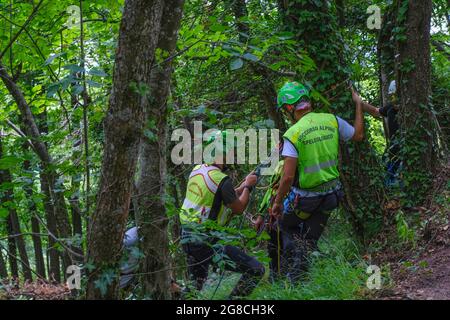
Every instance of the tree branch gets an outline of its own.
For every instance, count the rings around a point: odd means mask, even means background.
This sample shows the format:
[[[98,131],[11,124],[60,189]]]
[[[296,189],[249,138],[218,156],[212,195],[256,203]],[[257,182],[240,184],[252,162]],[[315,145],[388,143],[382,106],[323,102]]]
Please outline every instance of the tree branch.
[[[11,77],[7,72],[3,65],[0,62],[0,77],[7,88],[9,92],[13,97],[21,113],[26,132],[31,139],[34,145],[34,149],[39,157],[44,163],[49,164],[51,161],[47,148],[40,138],[40,133],[36,123],[30,107],[27,102],[21,90]]]
[[[8,44],[0,54],[0,62],[6,53],[8,50],[17,39],[27,26],[33,19],[40,7],[43,2],[43,0],[40,0],[38,4],[34,7],[32,12],[25,22],[21,27],[17,33],[11,38],[9,43]]]
[[[21,137],[26,139],[26,141],[32,149],[36,152],[35,148],[33,144],[28,138],[25,133],[24,133],[13,123],[10,120],[6,119],[6,123]]]

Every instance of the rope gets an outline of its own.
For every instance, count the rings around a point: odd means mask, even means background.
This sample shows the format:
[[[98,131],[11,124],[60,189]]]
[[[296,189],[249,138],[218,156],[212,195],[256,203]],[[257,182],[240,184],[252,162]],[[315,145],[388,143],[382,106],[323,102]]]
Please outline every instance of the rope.
[[[277,225],[277,260],[278,258],[277,264],[278,274],[281,275],[281,250],[280,227],[278,222]]]

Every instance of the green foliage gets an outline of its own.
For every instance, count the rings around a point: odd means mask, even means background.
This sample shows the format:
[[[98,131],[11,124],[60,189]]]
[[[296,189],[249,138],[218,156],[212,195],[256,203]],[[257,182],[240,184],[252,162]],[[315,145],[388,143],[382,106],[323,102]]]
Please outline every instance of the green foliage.
[[[220,248],[225,245],[231,245],[241,247],[251,251],[257,249],[261,241],[267,240],[269,236],[265,232],[259,235],[258,235],[254,229],[247,226],[244,222],[245,217],[239,217],[230,222],[230,224],[226,226],[222,226],[212,220],[208,220],[201,224],[192,224],[187,227],[193,230],[192,235],[189,239],[182,240],[182,242],[199,241],[208,243],[209,240],[213,238],[218,239],[218,241],[210,244],[213,248]]]
[[[399,239],[400,240],[402,244],[411,244],[414,248],[416,245],[416,234],[415,230],[410,227],[407,222],[404,216],[403,212],[399,211],[395,216],[397,232]]]
[[[342,219],[335,217],[330,220],[328,232],[324,235],[319,243],[320,252],[315,252],[311,258],[311,266],[306,280],[295,285],[283,280],[271,283],[266,276],[248,299],[304,300],[347,299],[363,299],[367,277],[365,262],[360,259],[359,249],[351,235],[348,225],[344,225]],[[237,275],[227,274],[215,295],[215,299],[226,299],[238,279]],[[211,299],[212,295],[217,286],[218,276],[213,274],[211,278],[211,282],[200,294],[201,299]]]
[[[187,127],[195,120],[203,121],[204,128],[274,128],[276,123],[269,116],[272,90],[277,90],[286,80],[298,80],[308,85],[317,110],[333,112],[347,120],[353,120],[354,110],[346,80],[351,79],[365,100],[376,106],[380,106],[379,70],[380,64],[377,53],[378,33],[366,29],[366,2],[353,0],[345,1],[344,24],[338,23],[336,1],[285,1],[288,10],[279,9],[281,1],[245,1],[247,11],[242,18],[236,18],[229,1],[212,1],[194,0],[185,2],[184,14],[175,57],[163,50],[157,50],[155,57],[156,64],[173,57],[174,73],[168,105],[168,133],[177,128]],[[86,209],[87,196],[94,203],[99,184],[104,143],[103,121],[108,109],[120,23],[124,1],[98,0],[84,2],[84,41],[86,56],[83,66],[80,54],[80,29],[78,25],[69,28],[67,7],[74,1],[47,1],[1,59],[1,63],[16,80],[30,106],[54,162],[51,167],[60,175],[53,192],[63,192],[68,207],[76,202],[83,215],[83,232],[90,214]],[[332,225],[332,229],[320,243],[320,252],[314,255],[308,281],[295,287],[283,282],[270,284],[265,280],[251,298],[300,299],[359,299],[364,286],[365,264],[361,259],[359,250],[348,229]],[[0,137],[3,147],[0,169],[10,172],[11,181],[0,183],[0,196],[12,191],[12,198],[0,203],[0,238],[8,235],[6,219],[11,209],[16,209],[24,232],[30,232],[30,220],[35,214],[45,222],[47,200],[41,189],[40,178],[42,171],[41,161],[27,144],[30,137],[21,137],[6,120],[24,131],[16,104],[4,85],[0,82]],[[405,165],[413,169],[402,179],[409,193],[405,205],[415,204],[427,196],[432,174],[419,169],[423,164],[419,156],[426,144],[425,139],[435,130],[442,130],[442,138],[435,142],[442,149],[449,139],[450,63],[448,59],[447,4],[445,0],[435,0],[433,4],[432,61],[432,105],[420,107],[436,115],[440,125],[426,129],[418,116],[412,130],[397,139],[405,146],[402,156]],[[381,204],[385,199],[383,184],[384,168],[381,159],[386,146],[382,122],[366,115],[366,136],[369,142],[361,147],[351,143],[343,150],[347,160],[341,168],[349,179],[354,198],[355,211],[349,220],[359,222],[364,226],[365,236],[369,239],[381,229]],[[184,185],[190,168],[169,166],[165,199],[171,235],[170,252],[179,267],[175,276],[182,279],[184,258],[178,239],[178,210],[184,196]],[[268,259],[264,249],[267,234],[259,235],[239,218],[234,218],[228,227],[206,224],[207,230],[200,230],[200,237],[210,233],[221,239],[216,245],[232,244],[242,247],[267,265]],[[33,8],[31,1],[0,2],[0,52],[26,22]],[[393,8],[398,8],[391,20],[396,22],[389,44],[404,43],[408,0],[391,1],[373,0],[386,13]],[[416,245],[419,223],[405,213],[399,212],[394,219],[400,246]],[[85,160],[83,129],[83,73],[85,73],[88,98],[87,114],[90,155]],[[104,294],[118,271],[107,268],[97,281],[96,286]],[[151,88],[137,80],[128,84],[132,93],[151,100]],[[215,298],[226,297],[237,278],[227,274]],[[150,119],[143,130],[144,136],[154,143],[157,138],[155,131],[160,124]],[[253,164],[233,167],[233,180],[237,182],[254,168]],[[85,231],[82,236],[67,237],[63,243],[86,247],[87,240]],[[220,276],[219,272],[212,275],[213,281],[200,297],[210,298]],[[256,212],[256,204],[265,192],[257,189],[248,209],[250,213]],[[89,162],[91,177],[91,193],[86,195],[85,161]],[[411,60],[404,60],[400,67],[400,72],[414,72],[415,66]],[[381,57],[381,63],[393,67],[394,54]],[[435,200],[441,205],[448,204],[448,198],[440,194]],[[218,255],[216,262],[222,267],[228,263],[226,257]],[[45,258],[49,248],[48,237],[42,237]],[[27,251],[33,257],[31,237],[26,237]],[[144,253],[136,249],[130,253],[140,259]],[[54,247],[59,251],[65,250],[58,242]],[[85,269],[92,271],[94,266],[87,264]],[[444,50],[439,48],[438,43],[444,44]],[[345,222],[338,219],[339,226]]]
[[[109,287],[117,277],[117,272],[113,269],[107,269],[102,272],[102,273],[94,283],[96,288],[100,290],[102,296],[105,296]]]
[[[432,109],[436,114],[442,134],[442,143],[448,143],[450,136],[450,61],[447,54],[437,49],[436,45],[450,41],[450,35],[440,31],[432,35],[432,49],[431,53],[432,65],[432,74],[431,78],[432,94]]]
[[[9,170],[15,167],[20,163],[24,160],[23,159],[13,156],[4,156],[4,157],[0,159],[0,170]]]
[[[384,154],[386,147],[386,139],[384,135],[384,130],[382,121],[377,120],[379,119],[375,119],[372,117],[366,117],[366,122],[368,125],[368,139],[378,155],[381,156]]]

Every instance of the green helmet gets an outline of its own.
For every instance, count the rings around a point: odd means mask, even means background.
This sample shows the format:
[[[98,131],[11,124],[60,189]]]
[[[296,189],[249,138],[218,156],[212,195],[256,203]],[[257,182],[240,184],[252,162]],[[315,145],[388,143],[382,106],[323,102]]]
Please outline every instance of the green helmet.
[[[226,140],[227,133],[226,130],[217,130],[208,138],[209,139],[205,141],[204,146],[206,146],[212,143],[217,139],[221,137],[222,137],[223,141],[227,141]]]
[[[293,104],[298,101],[303,97],[310,97],[308,89],[303,85],[297,82],[288,82],[279,90],[277,98],[277,109],[279,109],[285,104]]]

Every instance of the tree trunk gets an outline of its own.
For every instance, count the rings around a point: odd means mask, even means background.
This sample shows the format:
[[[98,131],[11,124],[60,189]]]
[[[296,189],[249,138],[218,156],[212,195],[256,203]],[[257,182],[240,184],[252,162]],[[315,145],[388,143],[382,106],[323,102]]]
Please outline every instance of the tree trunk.
[[[153,99],[144,111],[147,122],[155,121],[157,127],[153,130],[155,138],[151,139],[148,135],[141,138],[139,163],[140,173],[137,187],[139,208],[137,218],[139,229],[139,233],[142,238],[142,248],[145,255],[141,267],[141,272],[145,274],[143,278],[143,287],[145,295],[158,300],[170,298],[170,273],[167,269],[171,265],[169,248],[168,223],[164,202],[166,185],[165,181],[167,169],[166,164],[166,139],[166,125],[167,101],[170,91],[170,81],[172,73],[172,60],[159,62],[157,57],[151,72],[151,79],[150,86]],[[161,25],[157,49],[163,58],[173,55],[176,48],[177,36],[181,21],[184,0],[166,0]],[[147,126],[145,130],[154,129]]]
[[[47,242],[47,261],[48,277],[50,281],[60,283],[61,279],[60,254],[56,248],[57,241],[51,236],[49,236]],[[56,219],[55,218],[53,205],[51,201],[51,197],[47,180],[44,173],[42,171],[40,176],[41,192],[45,196],[43,205],[46,216],[46,226],[48,230],[45,230],[54,235],[57,235]]]
[[[41,162],[40,174],[41,192],[45,195],[44,204],[44,210],[46,214],[46,218],[47,226],[46,224],[47,231],[57,237],[58,237],[58,232],[56,219],[54,201],[53,203],[47,176],[43,165]],[[54,237],[50,235],[47,242],[47,267],[49,280],[57,283],[61,282],[61,265],[60,261],[61,255],[57,248],[58,242]],[[48,134],[47,115],[46,109],[45,111],[38,115],[38,122],[37,126],[42,134]]]
[[[33,199],[33,183],[34,179],[32,177],[31,183],[27,183],[24,187],[28,200],[28,205],[31,215],[31,229],[33,234],[32,237],[33,244],[35,256],[36,274],[45,280],[46,276],[45,263],[43,254],[42,243],[40,233],[41,233],[39,219],[35,216],[39,214],[35,203]],[[31,165],[29,159],[24,161],[23,169],[26,174],[33,175]],[[28,144],[24,142],[23,147],[24,153],[26,153],[28,149]]]
[[[89,274],[86,295],[88,299],[113,299],[117,298],[118,263],[120,259],[123,237],[129,210],[132,187],[137,161],[139,143],[142,132],[143,113],[152,98],[149,94],[150,82],[150,72],[158,39],[163,6],[163,0],[126,0],[119,33],[119,41],[116,56],[112,90],[109,103],[109,109],[105,119],[104,131],[105,139],[103,160],[96,207],[88,234],[88,262],[94,266],[94,270]],[[113,279],[109,281],[112,275]]]
[[[345,1],[343,0],[336,0],[336,5],[338,20],[338,24],[340,28],[344,28],[345,26]]]
[[[4,247],[0,246],[0,282],[2,278],[3,279],[7,279],[8,277],[7,269],[6,267],[6,263],[4,259],[2,250],[3,248]]]
[[[76,257],[76,261],[80,263],[83,262],[83,249],[81,240],[83,235],[82,226],[82,221],[80,205],[79,193],[80,189],[80,185],[79,181],[80,175],[76,175],[72,177],[72,190],[73,192],[69,199],[72,218],[73,231],[72,234],[74,237],[80,241],[80,244],[76,245],[75,251],[80,255]]]
[[[37,235],[32,236],[34,250],[35,254],[36,272],[42,279],[46,279],[46,274],[45,263],[43,253],[41,238],[38,234],[39,234],[41,230],[40,229],[39,221],[35,216],[31,216],[31,228],[33,233]],[[35,206],[33,208],[35,213],[37,214]]]
[[[10,268],[11,275],[13,279],[18,279],[19,277],[19,270],[18,265],[16,241],[15,240],[12,236],[14,234],[12,225],[11,221],[8,216],[6,219],[7,225],[7,230],[9,238],[8,239],[8,247],[7,251],[8,255],[8,259]]]
[[[377,54],[379,66],[379,76],[380,88],[381,106],[385,107],[389,102],[388,90],[390,82],[395,79],[394,60],[394,52],[395,46],[390,39],[392,36],[392,31],[394,27],[395,18],[394,17],[395,11],[392,5],[387,7],[387,11],[384,15],[381,28],[378,37],[377,50]],[[387,119],[383,117],[383,126],[385,134],[386,143],[388,146],[390,133],[387,124]]]
[[[80,199],[81,183],[82,177],[80,173],[77,172],[71,175],[71,193],[69,198],[69,202],[72,219],[72,235],[80,241],[79,245],[76,245],[75,251],[80,255],[76,257],[76,263],[82,263],[84,259],[83,258],[84,253],[82,241],[83,231],[81,207],[80,206]],[[72,164],[74,167],[78,166],[82,156],[81,146],[82,144],[80,123],[80,119],[75,116],[73,123],[72,149]],[[71,94],[71,104],[73,109],[77,108],[77,97]],[[77,77],[76,73],[74,77]],[[79,140],[77,138],[79,134]]]
[[[32,237],[33,245],[35,254],[35,258],[36,272],[41,278],[46,279],[46,274],[45,263],[43,253],[41,237],[39,234],[41,233],[40,224],[39,219],[34,215],[38,215],[38,211],[35,204],[33,200],[30,200],[30,212],[32,213],[31,220],[31,229],[33,234]],[[33,199],[32,198],[33,193],[31,188],[27,188],[26,192],[29,199]]]
[[[72,193],[69,199],[72,221],[73,228],[72,235],[81,242],[75,246],[75,250],[80,256],[75,257],[75,261],[79,263],[83,263],[83,257],[84,251],[83,253],[82,239],[83,235],[82,224],[82,218],[81,214],[79,193],[80,191],[80,182],[81,175],[76,175],[72,176],[72,182],[71,180],[72,188]]]
[[[309,56],[314,59],[318,69],[311,71],[306,77],[315,89],[324,95],[331,102],[330,106],[316,102],[314,108],[334,113],[345,119],[354,120],[354,104],[351,98],[351,93],[346,83],[351,77],[348,67],[344,45],[335,16],[331,12],[328,1],[315,1],[311,0],[297,1],[280,1],[280,11],[286,30],[294,32],[299,45],[306,49]],[[344,203],[344,207],[351,217],[351,221],[356,232],[363,242],[366,235],[364,227],[370,224],[370,220],[379,218],[380,205],[384,197],[383,182],[382,175],[384,170],[368,140],[358,143],[341,144],[341,158],[340,165],[341,179],[345,187],[346,197]]]
[[[15,238],[13,237],[14,233],[12,222],[8,214],[3,220],[6,224],[6,227],[8,238],[7,256],[10,268],[12,278],[18,279],[19,275],[19,271],[17,259],[16,257],[17,253],[17,248]],[[0,202],[1,203],[7,202],[7,190],[1,195]],[[3,169],[0,173],[0,184],[4,183]],[[1,136],[0,139],[0,158],[2,157],[2,153]]]
[[[64,248],[61,255],[63,267],[63,273],[64,279],[66,276],[65,271],[70,265],[74,264],[77,259],[73,254],[77,250],[71,245],[67,243],[63,240],[71,238],[71,227],[68,218],[68,213],[65,200],[64,195],[62,190],[63,186],[57,186],[57,176],[52,172],[48,172],[45,176],[49,182],[48,186],[53,201],[54,215],[56,222],[57,231],[57,236],[60,242],[64,244]],[[66,250],[69,249],[70,251]]]
[[[20,221],[16,210],[14,206],[13,192],[12,187],[10,189],[3,191],[3,195],[1,201],[3,203],[10,203],[9,210],[8,220],[9,220],[10,231],[9,236],[13,237],[12,239],[14,240],[19,253],[22,270],[23,275],[25,280],[32,281],[32,272],[30,266],[24,238],[21,231]],[[0,170],[0,185],[4,183],[12,184],[11,173],[7,170]],[[3,149],[2,142],[0,136],[0,158],[4,157],[3,156]]]
[[[437,128],[437,121],[430,104],[431,86],[430,33],[430,25],[432,9],[432,1],[397,0],[397,26],[399,31],[396,35],[396,59],[395,63],[397,76],[397,92],[399,96],[400,105],[401,145],[401,156],[403,163],[403,178],[408,201],[414,205],[420,204],[424,199],[431,186],[433,174],[438,167],[443,143],[440,139]]]
[[[179,246],[181,235],[181,223],[178,213],[170,219],[171,240],[173,245],[179,249],[175,251],[172,256],[172,264],[178,267],[172,270],[172,277],[175,279],[183,279],[184,281],[188,281],[187,268],[184,267],[187,265],[185,252]],[[175,201],[176,208],[181,208],[187,186],[187,175],[189,174],[189,170],[191,166],[183,164],[177,165],[170,161],[168,163],[168,169],[170,180],[168,183]],[[174,107],[174,110],[180,110],[183,105],[183,94],[176,94],[177,82],[177,78],[173,76],[171,80],[171,93],[172,103]],[[193,134],[193,129],[189,124],[193,121],[189,121],[188,117],[183,117],[183,127],[190,132],[192,138]]]
[[[53,167],[53,162],[47,147],[45,143],[41,140],[41,135],[34,117],[31,111],[30,105],[26,101],[22,91],[11,76],[7,72],[3,65],[0,63],[0,77],[11,95],[14,99],[20,111],[22,123],[26,134],[29,138],[33,146],[33,149],[40,159],[47,181],[56,219],[58,233],[58,237],[62,239],[69,239],[71,234],[64,194],[62,190],[63,186],[56,186],[58,176]],[[63,254],[63,262],[64,268],[67,268],[73,260],[72,253],[66,250]]]
[[[20,222],[17,213],[16,209],[10,209],[9,214],[9,218],[11,222],[11,226],[13,234],[19,254],[21,267],[23,276],[25,280],[32,281],[32,273],[26,248],[25,240],[22,234],[21,229]],[[9,199],[12,200],[12,195],[8,195]]]

